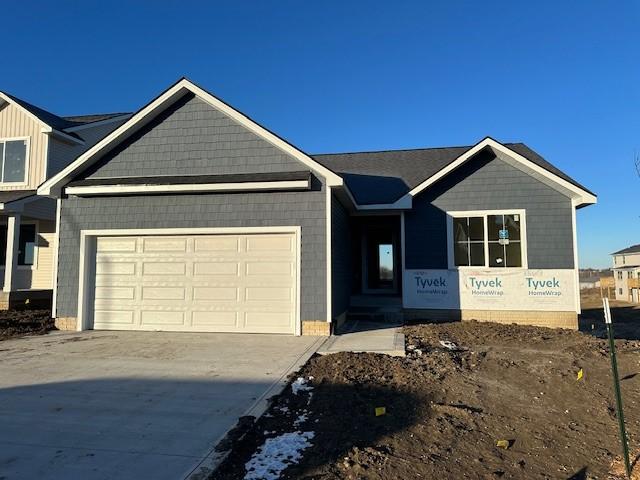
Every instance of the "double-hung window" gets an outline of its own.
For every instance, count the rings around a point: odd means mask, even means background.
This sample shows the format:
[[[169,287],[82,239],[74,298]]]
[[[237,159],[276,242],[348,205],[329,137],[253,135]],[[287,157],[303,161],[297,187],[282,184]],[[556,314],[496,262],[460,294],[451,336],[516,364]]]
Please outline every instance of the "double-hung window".
[[[452,267],[488,267],[493,268],[522,267],[527,265],[526,259],[524,211],[489,211],[487,212],[450,212],[449,236],[450,240],[450,263]]]
[[[28,146],[28,139],[0,139],[0,182],[5,183],[26,183]]]

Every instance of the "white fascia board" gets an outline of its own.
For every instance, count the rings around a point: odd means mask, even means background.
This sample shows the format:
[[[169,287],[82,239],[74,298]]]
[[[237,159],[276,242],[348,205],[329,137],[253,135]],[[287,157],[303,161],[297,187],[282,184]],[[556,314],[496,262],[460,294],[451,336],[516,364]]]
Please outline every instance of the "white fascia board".
[[[190,92],[221,111],[278,148],[291,155],[325,178],[328,186],[340,186],[344,183],[341,177],[317,162],[307,155],[259,125],[244,115],[186,79],[182,79],[134,115],[126,122],[88,150],[68,166],[39,187],[38,193],[42,195],[51,195],[53,190],[57,194],[60,188],[84,165],[90,166],[92,161],[96,161],[99,154],[116,143],[126,133],[136,127],[140,127],[147,123],[158,113],[186,92]]]
[[[487,137],[462,154],[453,162],[421,183],[404,196],[407,197],[413,197],[456,169],[482,150],[487,147],[491,148],[495,151],[507,155],[533,171],[552,181],[571,192],[573,198],[579,199],[579,205],[594,204],[597,202],[597,197],[554,174],[491,138]]]
[[[102,185],[69,187],[65,188],[65,194],[80,196],[87,195],[107,195],[130,194],[175,193],[227,192],[257,191],[266,190],[293,190],[308,189],[310,185],[310,180],[293,180],[289,181],[247,182],[198,184],[177,184],[155,185]]]

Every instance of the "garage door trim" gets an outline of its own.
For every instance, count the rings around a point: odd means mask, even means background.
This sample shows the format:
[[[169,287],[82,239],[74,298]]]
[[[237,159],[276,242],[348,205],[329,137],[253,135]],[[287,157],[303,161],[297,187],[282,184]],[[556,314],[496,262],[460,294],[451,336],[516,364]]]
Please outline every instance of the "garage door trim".
[[[193,235],[236,234],[275,234],[282,233],[295,234],[296,250],[296,287],[295,310],[295,335],[301,335],[300,303],[301,281],[301,226],[270,226],[266,227],[243,227],[169,228],[147,229],[126,229],[80,230],[79,272],[77,322],[77,331],[90,329],[92,314],[92,298],[90,294],[94,289],[95,274],[96,242],[97,237],[114,236]]]

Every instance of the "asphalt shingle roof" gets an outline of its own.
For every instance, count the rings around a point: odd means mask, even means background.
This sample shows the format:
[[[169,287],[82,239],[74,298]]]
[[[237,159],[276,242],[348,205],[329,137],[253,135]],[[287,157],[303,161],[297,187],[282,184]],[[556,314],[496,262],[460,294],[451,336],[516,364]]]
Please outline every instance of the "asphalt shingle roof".
[[[636,253],[640,253],[640,244],[637,244],[612,253],[612,255],[625,254]]]
[[[359,204],[376,204],[392,203],[454,161],[473,146],[434,148],[329,154],[316,154],[311,156],[326,167],[342,176]],[[523,143],[506,143],[505,146],[550,172],[584,190],[588,190],[546,160]]]
[[[112,118],[118,116],[124,115],[127,113],[116,113],[96,114],[69,116],[61,117],[29,103],[5,92],[4,94],[25,109],[34,115],[44,123],[59,131],[64,131],[65,129]]]

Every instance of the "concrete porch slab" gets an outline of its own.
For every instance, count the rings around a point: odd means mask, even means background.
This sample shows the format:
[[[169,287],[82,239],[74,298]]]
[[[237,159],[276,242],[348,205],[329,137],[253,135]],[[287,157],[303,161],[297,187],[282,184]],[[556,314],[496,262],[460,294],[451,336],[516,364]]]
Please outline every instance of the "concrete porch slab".
[[[346,323],[342,329],[343,333],[331,336],[320,348],[317,353],[322,354],[328,354],[342,352],[367,353],[379,353],[394,356],[406,356],[404,335],[401,331],[401,323],[390,324],[360,320],[353,320]]]

